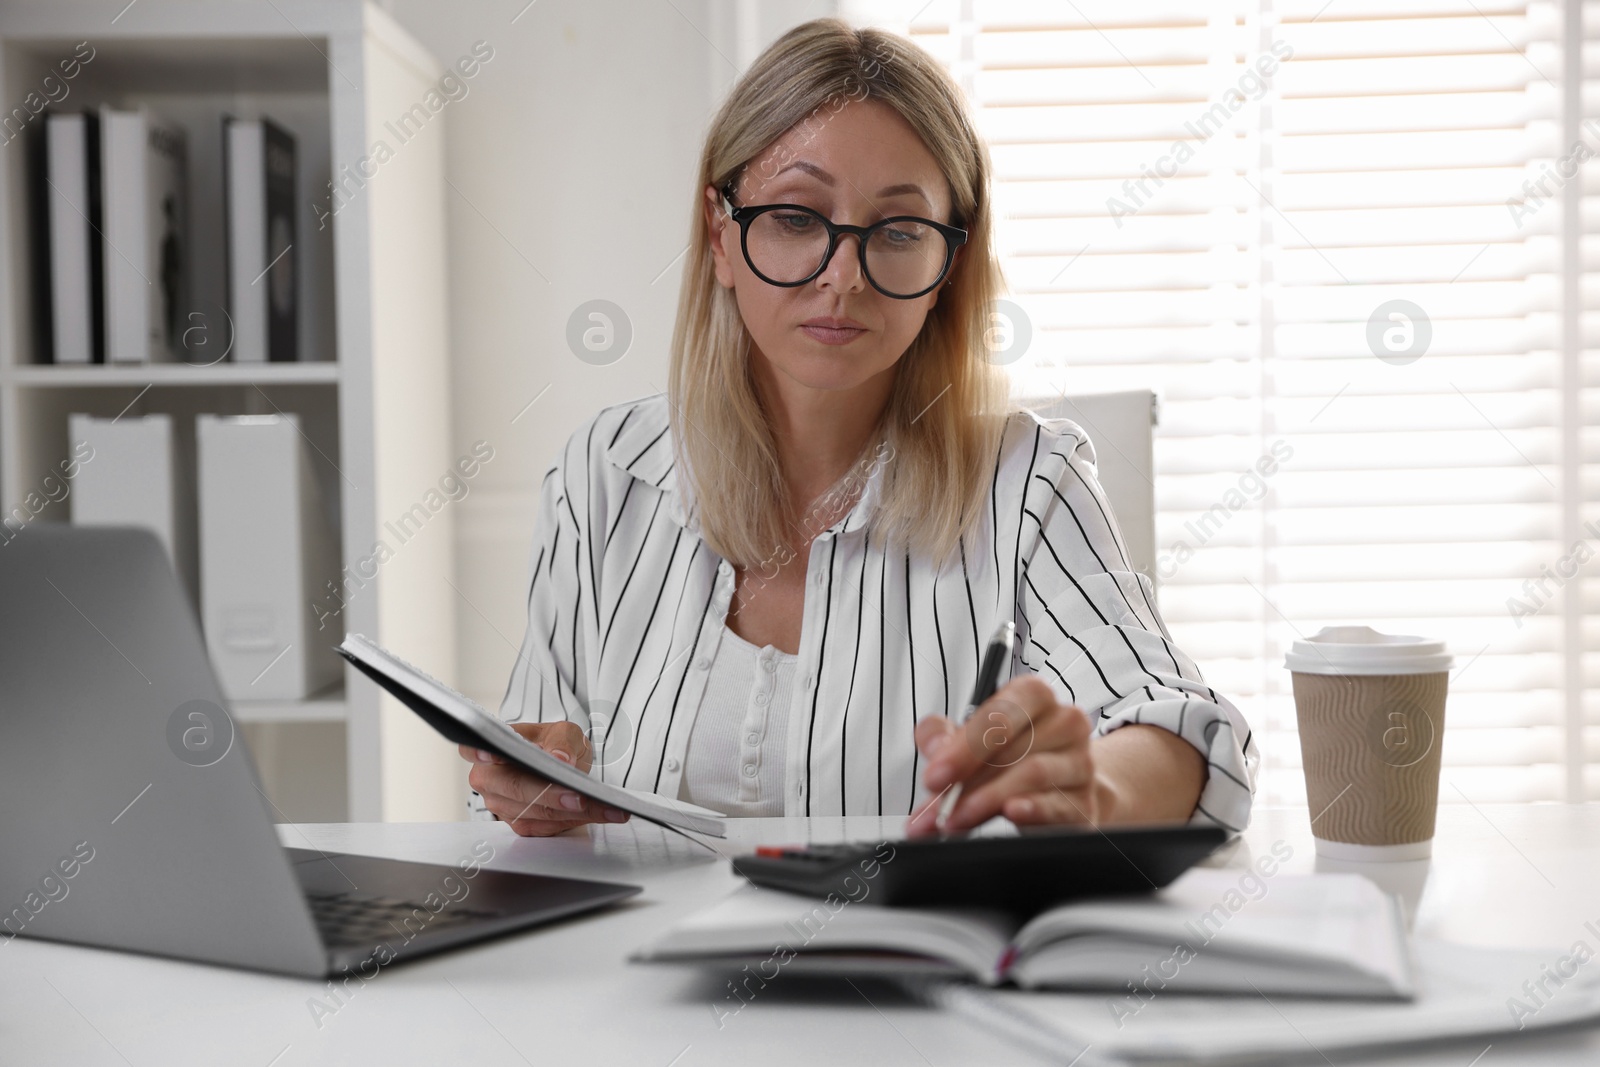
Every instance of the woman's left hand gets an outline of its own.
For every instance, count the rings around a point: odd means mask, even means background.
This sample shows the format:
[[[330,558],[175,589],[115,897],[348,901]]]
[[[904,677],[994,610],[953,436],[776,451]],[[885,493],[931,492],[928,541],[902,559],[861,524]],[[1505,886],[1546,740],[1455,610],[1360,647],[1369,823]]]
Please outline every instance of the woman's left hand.
[[[927,760],[922,780],[931,797],[908,821],[906,833],[912,837],[937,832],[935,821],[945,791],[957,782],[962,783],[961,797],[946,822],[945,831],[967,830],[1001,814],[1015,824],[1098,824],[1114,819],[1120,800],[1116,786],[1097,770],[1090,719],[1079,707],[1057,703],[1053,690],[1036,675],[1014,678],[971,714],[963,726],[944,716],[926,719],[916,725],[915,738],[918,749]]]

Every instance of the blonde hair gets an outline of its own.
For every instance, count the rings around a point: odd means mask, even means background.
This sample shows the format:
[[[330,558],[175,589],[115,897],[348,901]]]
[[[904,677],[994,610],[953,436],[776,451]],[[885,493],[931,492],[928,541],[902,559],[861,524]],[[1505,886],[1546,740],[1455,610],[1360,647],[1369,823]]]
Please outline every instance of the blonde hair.
[[[874,533],[943,562],[983,511],[1009,393],[1004,373],[985,359],[989,310],[1005,285],[993,248],[989,156],[968,115],[961,91],[945,71],[919,47],[894,34],[825,17],[797,26],[772,44],[739,80],[711,123],[701,157],[687,263],[672,341],[668,395],[680,478],[694,494],[703,538],[720,555],[743,568],[762,565],[790,543],[792,530],[774,436],[756,391],[748,360],[750,341],[733,292],[717,283],[703,212],[705,186],[723,187],[787,130],[843,99],[877,99],[894,108],[922,138],[952,188],[952,224],[968,230],[969,238],[934,307],[898,364],[880,432],[892,455],[869,521]]]

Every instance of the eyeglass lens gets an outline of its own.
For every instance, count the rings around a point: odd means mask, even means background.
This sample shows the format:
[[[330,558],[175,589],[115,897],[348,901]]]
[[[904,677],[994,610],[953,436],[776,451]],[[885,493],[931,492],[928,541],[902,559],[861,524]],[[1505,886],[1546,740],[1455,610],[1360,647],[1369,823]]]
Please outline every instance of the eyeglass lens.
[[[916,294],[934,285],[948,257],[946,238],[935,228],[906,219],[875,229],[865,243],[866,270],[872,281],[889,293],[903,295]],[[750,222],[745,246],[754,269],[776,283],[796,283],[813,275],[821,265],[828,248],[828,234],[820,218],[809,213],[786,209],[764,212]]]

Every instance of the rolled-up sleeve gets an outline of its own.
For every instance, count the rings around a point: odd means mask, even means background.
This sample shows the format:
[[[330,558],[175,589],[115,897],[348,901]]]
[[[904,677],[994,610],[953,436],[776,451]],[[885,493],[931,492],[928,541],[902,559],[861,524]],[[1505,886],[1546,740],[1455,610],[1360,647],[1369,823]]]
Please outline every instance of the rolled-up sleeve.
[[[524,634],[500,708],[500,717],[507,722],[576,722],[587,735],[591,728],[588,714],[584,598],[592,595],[583,579],[588,562],[577,516],[584,513],[569,495],[563,471],[565,453],[543,478],[534,529]],[[474,818],[491,818],[476,791],[469,794],[469,810]]]
[[[504,720],[529,722],[574,721],[588,731],[583,603],[585,593],[583,539],[560,463],[548,470],[542,485],[534,533],[525,632],[499,712]]]
[[[1039,425],[1023,497],[1016,612],[1020,661],[1054,687],[1064,702],[1075,704],[1092,716],[1099,736],[1132,723],[1166,728],[1194,746],[1207,761],[1207,777],[1191,822],[1215,824],[1235,834],[1248,824],[1260,759],[1248,725],[1236,705],[1207,685],[1195,663],[1174,644],[1159,613],[1151,579],[1132,570],[1114,516],[1097,479],[1093,447],[1079,427],[1062,419]]]

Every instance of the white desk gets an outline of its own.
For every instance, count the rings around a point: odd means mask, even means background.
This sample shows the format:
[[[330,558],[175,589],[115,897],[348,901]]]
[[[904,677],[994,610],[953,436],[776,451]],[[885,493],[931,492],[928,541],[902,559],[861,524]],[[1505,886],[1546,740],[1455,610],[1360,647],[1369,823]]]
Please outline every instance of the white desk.
[[[696,1067],[707,1064],[864,1063],[888,1065],[1035,1064],[1041,1061],[951,1018],[908,1003],[887,986],[781,975],[719,1030],[711,1008],[726,992],[696,971],[627,964],[627,953],[737,884],[726,863],[681,838],[637,820],[552,839],[519,839],[500,823],[281,826],[285,844],[453,864],[484,840],[496,849],[491,867],[640,883],[645,892],[609,911],[382,971],[318,1028],[307,999],[327,992],[313,982],[21,939],[0,945],[0,1064],[291,1067],[310,1064],[481,1065],[633,1064],[642,1067]],[[1443,808],[1432,862],[1385,866],[1389,887],[1412,896],[1417,933],[1465,942],[1569,949],[1580,937],[1597,946],[1584,921],[1600,921],[1600,806],[1449,806]],[[899,819],[735,820],[736,836],[716,844],[725,851],[748,850],[753,844],[898,835]],[[1260,809],[1241,844],[1220,862],[1235,867],[1282,839],[1294,849],[1286,871],[1318,870],[1304,809]],[[1498,1044],[1480,1064],[1600,1062],[1600,1031]],[[1465,1067],[1477,1048],[1395,1060]]]

